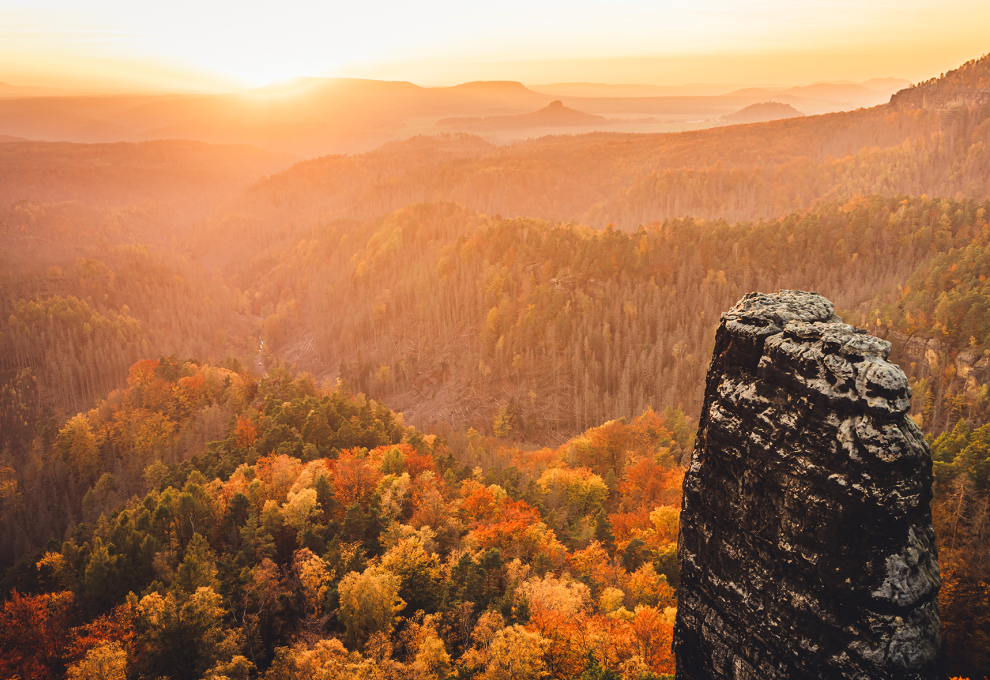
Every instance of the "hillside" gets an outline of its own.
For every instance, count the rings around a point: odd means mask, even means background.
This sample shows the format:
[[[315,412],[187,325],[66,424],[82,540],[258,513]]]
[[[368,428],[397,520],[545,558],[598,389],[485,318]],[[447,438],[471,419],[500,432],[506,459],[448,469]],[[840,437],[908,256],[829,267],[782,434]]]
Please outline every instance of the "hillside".
[[[241,313],[237,294],[201,266],[173,250],[205,216],[239,193],[261,173],[277,170],[290,162],[286,157],[243,146],[228,147],[181,141],[95,145],[31,142],[0,144],[0,313],[5,322],[0,332],[0,372],[4,385],[20,386],[0,397],[1,422],[0,448],[16,454],[26,442],[15,443],[36,419],[78,410],[121,383],[129,365],[142,356],[177,353],[223,361],[229,354],[246,360],[256,352],[259,323]]]
[[[36,142],[11,138],[0,147],[0,209],[5,210],[16,202],[39,204],[69,201],[91,205],[138,205],[144,203],[169,203],[190,217],[205,217],[226,201],[240,194],[260,177],[288,168],[295,159],[287,155],[268,152],[244,145],[223,146],[180,140],[133,143],[101,144],[83,144]]]
[[[981,200],[988,195],[988,126],[984,111],[951,118],[933,110],[876,108],[853,112],[796,118],[743,127],[731,126],[679,134],[645,135],[606,133],[538,138],[503,147],[439,137],[432,152],[430,138],[418,138],[355,156],[327,156],[307,161],[258,183],[228,211],[253,216],[260,228],[283,223],[287,214],[304,221],[320,218],[368,219],[419,201],[453,201],[480,212],[505,216],[532,216],[633,230],[640,224],[688,215],[735,220],[770,218],[795,210],[805,210],[817,201],[870,193],[963,196]]]
[[[442,421],[484,429],[500,411],[511,415],[511,431],[528,440],[555,441],[605,419],[680,406],[688,413],[697,413],[714,319],[747,290],[805,289],[827,291],[851,322],[875,325],[877,317],[888,319],[878,333],[899,327],[888,311],[906,303],[897,291],[935,253],[980,242],[988,205],[940,200],[872,197],[851,202],[822,205],[808,213],[766,222],[737,224],[690,219],[649,224],[632,234],[526,219],[490,218],[450,204],[420,204],[363,224],[329,222],[258,255],[233,281],[254,298],[253,312],[265,317],[266,350],[317,376],[342,377],[355,388],[385,401],[421,428]],[[977,334],[977,347],[983,347],[990,337]],[[918,404],[928,398],[922,385]],[[928,376],[919,364],[915,376]]]

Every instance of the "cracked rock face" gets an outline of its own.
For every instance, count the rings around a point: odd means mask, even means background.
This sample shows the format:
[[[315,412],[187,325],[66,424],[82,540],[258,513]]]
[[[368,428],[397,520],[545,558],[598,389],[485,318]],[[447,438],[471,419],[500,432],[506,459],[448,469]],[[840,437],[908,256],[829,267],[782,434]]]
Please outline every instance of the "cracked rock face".
[[[679,556],[681,579],[674,643],[678,679],[761,680],[819,678],[906,679],[937,678],[940,631],[937,604],[940,581],[930,510],[932,474],[930,450],[909,415],[910,389],[901,369],[887,361],[890,344],[840,321],[828,299],[813,293],[782,291],[778,294],[751,293],[722,317],[709,370],[697,441],[684,485]]]

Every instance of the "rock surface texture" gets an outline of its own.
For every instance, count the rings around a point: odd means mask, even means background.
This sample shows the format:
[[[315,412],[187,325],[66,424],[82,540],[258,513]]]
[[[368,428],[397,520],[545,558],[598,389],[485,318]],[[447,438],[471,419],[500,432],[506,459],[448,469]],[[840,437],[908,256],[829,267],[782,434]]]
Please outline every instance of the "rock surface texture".
[[[782,291],[778,294],[751,293],[723,316],[717,332],[695,450],[684,483],[680,552],[681,581],[674,639],[678,680],[723,678],[763,680],[821,678],[917,679],[938,677],[939,627],[937,600],[940,583],[935,538],[930,515],[932,468],[929,448],[909,415],[910,388],[903,372],[887,360],[891,344],[841,322],[828,299],[813,293]]]

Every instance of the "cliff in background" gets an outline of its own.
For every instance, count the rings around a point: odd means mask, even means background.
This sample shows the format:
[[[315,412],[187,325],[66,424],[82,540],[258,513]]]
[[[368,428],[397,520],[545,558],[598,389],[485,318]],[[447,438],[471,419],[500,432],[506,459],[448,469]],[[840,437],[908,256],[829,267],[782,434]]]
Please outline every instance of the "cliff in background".
[[[981,107],[990,105],[990,55],[984,55],[940,76],[899,91],[892,95],[890,101],[890,109],[925,109],[941,111],[965,107]]]

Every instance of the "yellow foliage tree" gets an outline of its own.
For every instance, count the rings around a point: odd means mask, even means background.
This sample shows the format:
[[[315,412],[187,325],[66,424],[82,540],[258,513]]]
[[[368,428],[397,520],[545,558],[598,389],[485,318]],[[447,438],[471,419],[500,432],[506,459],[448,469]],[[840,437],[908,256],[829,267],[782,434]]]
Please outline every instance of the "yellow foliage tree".
[[[323,560],[307,548],[296,551],[294,558],[294,566],[302,586],[306,604],[307,614],[316,617],[320,616],[322,608],[331,580],[330,570]]]
[[[65,426],[60,430],[56,443],[56,447],[67,467],[81,480],[91,480],[97,473],[100,463],[100,455],[96,438],[91,429],[89,421],[86,415],[80,413],[69,420]]]
[[[488,658],[486,668],[480,676],[481,680],[536,680],[543,677],[545,668],[543,656],[547,643],[538,633],[528,631],[518,624],[497,631],[488,649]]]
[[[405,607],[405,603],[399,596],[401,579],[390,572],[373,566],[366,569],[363,573],[351,572],[342,579],[338,588],[340,603],[338,613],[346,627],[345,639],[351,647],[362,647],[374,633],[390,634],[394,625],[396,613]]]
[[[126,680],[127,656],[126,652],[118,642],[110,641],[88,650],[84,658],[68,669],[66,677],[70,680]]]
[[[308,488],[295,493],[290,491],[287,495],[287,499],[282,508],[284,522],[293,528],[300,535],[304,532],[309,519],[310,513],[316,509],[318,505],[316,489]]]

